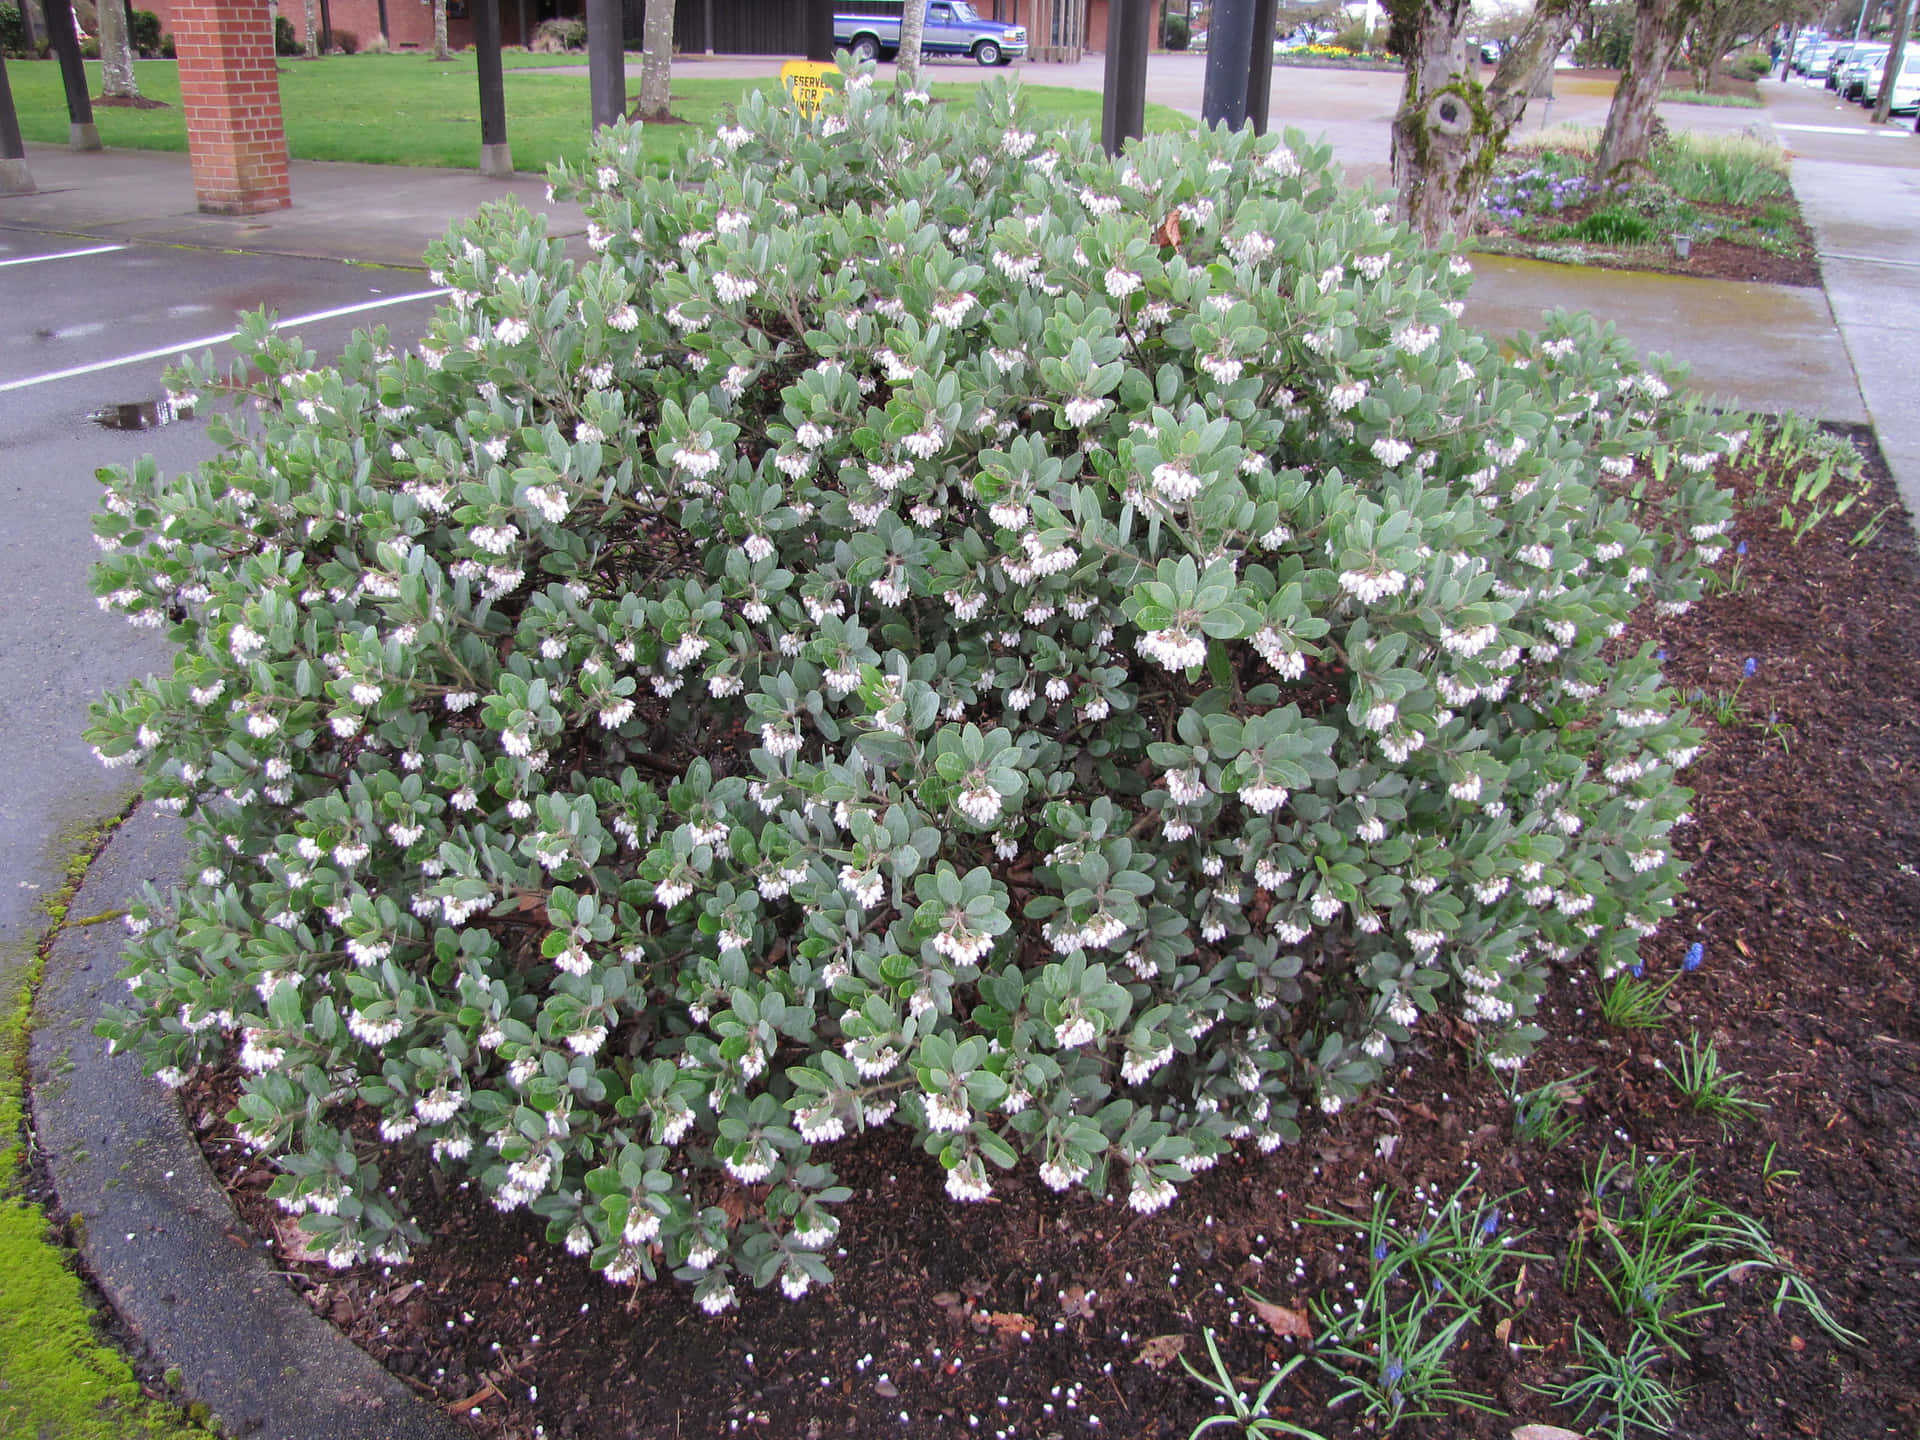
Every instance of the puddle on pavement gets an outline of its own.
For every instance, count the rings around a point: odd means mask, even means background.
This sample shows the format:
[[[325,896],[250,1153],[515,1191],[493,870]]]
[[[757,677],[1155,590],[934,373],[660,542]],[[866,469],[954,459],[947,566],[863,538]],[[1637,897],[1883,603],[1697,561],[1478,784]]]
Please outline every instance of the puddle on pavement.
[[[192,400],[175,401],[171,397],[110,404],[91,413],[89,419],[102,427],[130,431],[139,431],[161,427],[193,416]]]

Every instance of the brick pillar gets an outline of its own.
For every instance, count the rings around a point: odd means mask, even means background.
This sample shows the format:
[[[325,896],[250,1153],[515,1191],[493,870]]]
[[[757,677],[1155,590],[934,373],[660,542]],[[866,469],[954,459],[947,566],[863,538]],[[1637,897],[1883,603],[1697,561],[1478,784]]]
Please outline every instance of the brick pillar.
[[[271,8],[267,0],[175,0],[171,14],[196,195],[201,211],[226,214],[255,214],[291,205],[286,147],[278,89]]]

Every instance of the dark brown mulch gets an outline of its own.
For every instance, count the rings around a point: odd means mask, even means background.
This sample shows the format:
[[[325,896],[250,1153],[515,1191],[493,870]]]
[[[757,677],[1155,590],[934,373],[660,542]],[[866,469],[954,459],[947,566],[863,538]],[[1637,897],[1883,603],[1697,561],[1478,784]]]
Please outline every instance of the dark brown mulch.
[[[839,1148],[834,1158],[856,1199],[844,1208],[837,1285],[796,1303],[754,1292],[724,1321],[706,1320],[676,1285],[614,1290],[543,1239],[540,1226],[418,1172],[394,1175],[439,1238],[412,1266],[341,1273],[288,1261],[309,1301],[397,1373],[491,1437],[854,1437],[946,1434],[1183,1437],[1214,1408],[1180,1369],[1141,1364],[1143,1341],[1174,1334],[1202,1361],[1201,1327],[1214,1326],[1236,1375],[1256,1375],[1294,1347],[1261,1329],[1242,1291],[1295,1307],[1356,1280],[1355,1246],[1306,1222],[1313,1204],[1364,1212],[1376,1186],[1453,1188],[1477,1165],[1489,1192],[1514,1191],[1509,1225],[1544,1255],[1517,1282],[1509,1347],[1475,1331],[1455,1363],[1461,1382],[1494,1397],[1511,1419],[1461,1412],[1396,1431],[1417,1437],[1503,1437],[1519,1421],[1572,1423],[1528,1387],[1564,1381],[1575,1317],[1618,1341],[1622,1331],[1591,1282],[1570,1296],[1561,1285],[1569,1243],[1582,1227],[1581,1171],[1602,1149],[1695,1156],[1712,1195],[1760,1218],[1864,1344],[1836,1346],[1792,1308],[1775,1318],[1766,1285],[1728,1281],[1698,1343],[1669,1377],[1690,1389],[1678,1434],[1697,1439],[1913,1436],[1920,1421],[1920,823],[1920,565],[1898,509],[1868,545],[1849,545],[1857,514],[1793,546],[1765,502],[1738,510],[1739,587],[1658,628],[1675,682],[1713,694],[1734,690],[1749,656],[1757,669],[1688,778],[1699,794],[1684,846],[1695,863],[1686,909],[1653,944],[1655,973],[1670,973],[1693,938],[1706,942],[1706,963],[1672,990],[1664,1030],[1620,1033],[1599,1022],[1589,982],[1569,971],[1549,995],[1551,1040],[1527,1072],[1530,1084],[1592,1068],[1581,1136],[1556,1152],[1512,1140],[1511,1108],[1456,1034],[1424,1027],[1415,1072],[1278,1156],[1231,1161],[1189,1186],[1171,1211],[1148,1219],[1084,1198],[1063,1203],[1025,1174],[998,1180],[995,1202],[961,1208],[946,1200],[933,1162],[891,1136]],[[1730,1136],[1682,1106],[1660,1063],[1696,1028],[1771,1109]],[[270,1176],[210,1122],[208,1151],[248,1219],[272,1238],[278,1213],[262,1196]],[[1306,1366],[1279,1390],[1276,1413],[1336,1437],[1363,1429],[1349,1408],[1328,1414],[1329,1381]],[[193,1099],[216,1114],[231,1102],[231,1077],[205,1077]]]

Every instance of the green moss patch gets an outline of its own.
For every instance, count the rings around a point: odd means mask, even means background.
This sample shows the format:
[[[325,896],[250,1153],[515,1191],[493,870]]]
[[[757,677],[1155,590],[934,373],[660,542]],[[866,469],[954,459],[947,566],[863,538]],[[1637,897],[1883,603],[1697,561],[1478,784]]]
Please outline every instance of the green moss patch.
[[[19,1196],[25,1113],[26,1054],[32,996],[43,966],[40,958],[0,957],[0,1193],[0,1440],[120,1440],[204,1436],[205,1432],[184,1422],[173,1407],[148,1399],[125,1358],[98,1339],[86,1290],[40,1208]],[[45,903],[49,917],[62,916],[96,846],[91,844],[77,858],[66,886]]]

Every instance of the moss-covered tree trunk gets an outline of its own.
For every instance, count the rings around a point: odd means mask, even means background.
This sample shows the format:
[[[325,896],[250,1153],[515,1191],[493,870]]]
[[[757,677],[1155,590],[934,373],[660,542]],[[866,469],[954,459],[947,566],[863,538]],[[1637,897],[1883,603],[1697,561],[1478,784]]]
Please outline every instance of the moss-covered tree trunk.
[[[648,0],[642,32],[642,69],[638,116],[643,121],[665,120],[670,116],[671,96],[671,78],[676,0]]]
[[[102,64],[102,98],[140,99],[140,93],[135,77],[131,41],[125,7],[119,0],[105,0],[98,9],[98,35]]]
[[[1595,174],[1603,180],[1623,178],[1644,164],[1653,140],[1657,104],[1669,68],[1686,33],[1701,9],[1701,0],[1638,0],[1628,61],[1619,78],[1596,160]]]
[[[1471,227],[1491,170],[1507,137],[1523,117],[1529,97],[1585,13],[1586,0],[1542,0],[1505,52],[1492,80],[1482,86],[1467,55],[1465,32],[1470,16],[1468,0],[1394,0],[1389,46],[1407,62],[1402,102],[1392,127],[1392,163],[1400,216],[1417,229],[1430,245],[1447,233],[1464,234]]]

